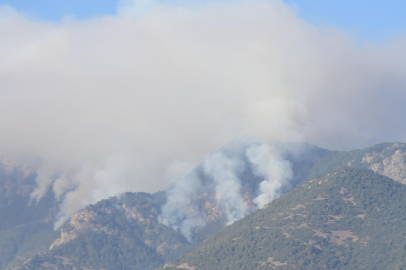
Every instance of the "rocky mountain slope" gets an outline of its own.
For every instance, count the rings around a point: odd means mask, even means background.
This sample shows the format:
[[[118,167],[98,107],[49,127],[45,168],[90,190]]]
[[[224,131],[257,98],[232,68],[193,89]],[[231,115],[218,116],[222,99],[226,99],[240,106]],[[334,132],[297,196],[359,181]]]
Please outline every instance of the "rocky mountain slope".
[[[103,268],[112,269],[147,269],[161,265],[164,261],[173,259],[181,252],[186,252],[190,245],[181,235],[158,222],[159,205],[163,197],[159,194],[152,195],[144,193],[127,193],[118,198],[111,198],[89,206],[72,217],[68,224],[64,226],[59,237],[50,247],[51,251],[27,261],[21,269],[71,269],[71,267],[82,266],[99,269]]]
[[[194,170],[203,183],[195,195],[184,203],[182,211],[200,218],[204,221],[199,226],[191,227],[191,237],[187,240],[179,227],[162,224],[162,209],[168,199],[168,192],[160,192],[156,194],[138,193],[128,193],[90,205],[75,215],[56,233],[52,232],[52,210],[54,204],[51,192],[47,198],[52,202],[47,204],[45,199],[41,200],[37,207],[43,204],[52,205],[41,209],[44,213],[35,215],[34,223],[47,217],[46,223],[38,225],[42,232],[33,231],[30,235],[41,237],[41,248],[30,248],[30,238],[12,237],[7,243],[20,239],[20,248],[7,257],[0,269],[79,269],[83,267],[90,269],[151,269],[175,262],[185,254],[189,253],[204,240],[223,229],[227,223],[227,214],[220,204],[216,195],[213,180],[200,165]],[[296,191],[288,192],[297,186],[301,188],[302,183],[343,167],[358,167],[367,168],[405,184],[406,174],[405,156],[406,152],[406,145],[402,143],[383,143],[367,149],[348,151],[332,151],[305,144],[283,144],[282,157],[290,163],[293,174],[290,183],[282,188],[281,193],[289,192],[281,198]],[[253,201],[257,194],[259,186],[263,178],[255,174],[243,151],[234,148],[226,147],[220,150],[230,157],[238,156],[245,165],[239,176],[241,183],[240,197],[251,207],[251,212],[256,212]],[[22,250],[26,250],[24,254],[36,254],[16,268],[17,263],[27,258],[27,256],[20,256]],[[28,201],[23,201],[21,213],[30,211]],[[0,242],[0,249],[10,250],[7,245]],[[31,174],[30,183],[34,186],[35,174]],[[17,229],[17,224],[9,228]],[[29,190],[25,196],[29,199]]]
[[[357,150],[347,151],[333,151],[319,159],[311,170],[312,172],[312,176],[316,177],[338,168],[347,167],[361,167],[370,169],[380,174],[388,177],[403,184],[406,184],[406,143],[382,143],[371,147]]]

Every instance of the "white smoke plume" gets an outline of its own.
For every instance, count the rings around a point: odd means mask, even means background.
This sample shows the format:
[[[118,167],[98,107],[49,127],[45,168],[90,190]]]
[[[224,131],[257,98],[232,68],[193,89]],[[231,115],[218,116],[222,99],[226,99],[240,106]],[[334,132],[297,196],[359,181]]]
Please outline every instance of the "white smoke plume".
[[[202,165],[202,172],[208,183],[204,187],[203,181],[195,171],[194,171],[179,181],[166,191],[167,199],[166,203],[161,210],[161,218],[160,222],[175,229],[179,229],[186,238],[191,241],[192,230],[197,227],[204,226],[208,219],[201,211],[199,207],[199,197],[206,192],[210,193],[212,188],[215,195],[216,208],[220,209],[225,214],[226,220],[226,226],[246,216],[249,212],[249,207],[243,199],[241,191],[241,183],[238,176],[244,169],[244,164],[238,157],[228,157],[223,152],[219,151],[204,158]]]
[[[288,186],[293,177],[293,173],[290,162],[283,158],[281,150],[277,146],[276,144],[254,144],[247,149],[246,153],[247,157],[251,164],[252,170],[256,176],[259,176],[264,178],[259,187],[259,195],[253,200],[257,207],[261,208],[281,195],[282,188]]]
[[[37,179],[38,187],[31,196],[37,201],[51,188],[62,205],[56,227],[68,219],[71,214],[87,204],[126,191],[154,192],[168,187],[173,179],[183,177],[207,155],[236,137],[254,135],[264,140],[299,140],[334,149],[359,148],[383,141],[406,141],[406,108],[403,103],[406,98],[406,65],[405,40],[402,36],[381,46],[354,44],[352,37],[339,30],[312,25],[298,17],[296,11],[281,1],[250,0],[230,1],[150,1],[129,1],[119,7],[117,15],[84,20],[67,19],[57,24],[29,19],[8,6],[0,6],[0,151],[5,156],[26,156],[41,160]]]
[[[253,203],[257,208],[261,208],[280,196],[287,190],[291,189],[293,177],[292,164],[285,157],[287,153],[299,154],[302,150],[300,145],[291,144],[287,145],[279,143],[261,143],[253,138],[239,138],[227,145],[224,150],[216,152],[204,158],[201,165],[202,174],[207,183],[203,185],[204,180],[195,172],[174,184],[167,192],[167,201],[162,210],[162,217],[161,222],[175,229],[179,229],[190,242],[193,228],[204,226],[208,219],[199,208],[199,197],[205,193],[214,192],[216,205],[226,216],[226,226],[246,216],[254,210]],[[252,174],[264,180],[259,183],[257,196],[251,202],[248,196],[245,200],[243,194],[248,191],[242,189],[243,173],[247,166],[251,166]]]
[[[166,204],[162,207],[161,212],[160,222],[177,230],[179,229],[188,241],[191,241],[192,229],[204,225],[206,221],[200,214],[196,200],[196,196],[201,188],[201,182],[196,172],[192,172],[182,179],[178,181],[171,187],[167,191],[167,199]]]
[[[221,152],[216,152],[205,158],[202,164],[204,171],[209,177],[213,179],[216,199],[221,209],[225,212],[227,219],[227,225],[231,224],[247,215],[249,208],[246,202],[243,200],[241,192],[241,183],[238,176],[244,169],[244,163],[236,157],[227,157]]]

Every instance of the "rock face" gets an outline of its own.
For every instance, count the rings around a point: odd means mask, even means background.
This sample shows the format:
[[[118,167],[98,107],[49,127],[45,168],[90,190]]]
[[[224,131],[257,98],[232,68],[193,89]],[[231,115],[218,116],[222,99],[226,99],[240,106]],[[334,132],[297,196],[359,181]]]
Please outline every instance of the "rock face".
[[[388,177],[403,184],[406,184],[406,155],[405,144],[396,143],[391,146],[388,146],[385,152],[376,152],[368,153],[363,157],[361,162],[367,166],[370,169],[380,174]]]
[[[61,229],[60,237],[54,241],[50,248],[51,250],[56,247],[60,245],[65,244],[75,239],[81,231],[88,229],[97,231],[101,229],[102,230],[107,231],[107,229],[100,226],[94,225],[93,224],[96,219],[97,215],[95,212],[86,209],[80,212],[73,215],[66,227]]]

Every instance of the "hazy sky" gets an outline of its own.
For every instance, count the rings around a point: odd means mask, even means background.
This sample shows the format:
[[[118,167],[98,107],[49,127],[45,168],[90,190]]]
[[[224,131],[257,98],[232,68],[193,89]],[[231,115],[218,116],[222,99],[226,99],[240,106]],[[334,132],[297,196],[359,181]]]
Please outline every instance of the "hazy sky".
[[[285,0],[284,2],[295,6],[298,10],[299,16],[312,23],[319,25],[335,26],[343,29],[351,33],[362,41],[381,42],[386,39],[406,32],[406,18],[403,11],[406,10],[406,2],[401,0],[357,0],[359,1],[347,0],[334,1],[328,0]],[[39,20],[46,20],[58,22],[67,16],[74,17],[78,19],[87,19],[99,16],[108,15],[116,15],[119,1],[115,0],[29,0],[0,0],[0,4],[7,4],[14,7],[19,11]]]
[[[302,11],[291,3],[267,0],[190,0],[168,1],[148,0],[128,1],[119,4],[107,2],[102,6],[94,1],[36,1],[8,2],[0,8],[0,154],[13,157],[28,156],[39,160],[37,187],[32,197],[39,200],[50,187],[61,202],[61,222],[86,204],[127,191],[159,191],[186,174],[209,154],[238,137],[251,136],[263,141],[276,140],[304,141],[332,149],[349,149],[365,147],[384,141],[406,141],[406,75],[406,37],[403,32],[400,14],[405,4],[386,1],[384,6],[372,1],[337,1],[343,6],[327,5],[323,2],[310,1],[296,2]],[[66,3],[65,8],[54,3]],[[65,13],[73,16],[62,19]]]

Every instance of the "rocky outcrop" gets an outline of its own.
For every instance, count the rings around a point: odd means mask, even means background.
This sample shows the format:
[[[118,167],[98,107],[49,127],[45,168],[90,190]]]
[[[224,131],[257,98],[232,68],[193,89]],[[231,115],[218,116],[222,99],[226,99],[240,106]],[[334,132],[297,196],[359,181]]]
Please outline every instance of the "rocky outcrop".
[[[54,242],[50,247],[50,250],[58,246],[69,242],[73,240],[77,237],[80,232],[86,229],[97,230],[103,229],[107,232],[106,228],[102,228],[99,226],[93,224],[93,221],[96,219],[97,215],[96,213],[86,209],[73,215],[69,222],[68,226],[65,226],[65,228],[62,228],[60,237],[54,241]]]
[[[406,158],[405,144],[401,143],[396,143],[391,146],[387,146],[387,151],[367,153],[362,159],[361,163],[365,165],[370,169],[380,174],[388,177],[403,184],[406,184]]]

